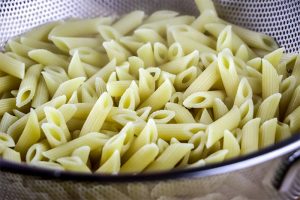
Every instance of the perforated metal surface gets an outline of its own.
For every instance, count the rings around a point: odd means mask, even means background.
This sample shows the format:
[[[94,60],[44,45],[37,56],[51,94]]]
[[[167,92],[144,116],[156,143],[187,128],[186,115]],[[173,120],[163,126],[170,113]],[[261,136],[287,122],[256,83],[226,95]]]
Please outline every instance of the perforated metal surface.
[[[5,43],[8,39],[25,31],[31,28],[50,21],[68,18],[83,18],[99,16],[117,15],[121,15],[135,9],[145,10],[147,14],[159,9],[166,9],[175,10],[185,14],[199,15],[193,0],[125,0],[50,0],[0,0],[0,47],[3,47]],[[266,33],[274,37],[280,45],[285,47],[288,52],[299,52],[300,46],[300,0],[249,0],[245,1],[237,0],[214,0],[219,14],[223,18],[229,21],[257,31]]]

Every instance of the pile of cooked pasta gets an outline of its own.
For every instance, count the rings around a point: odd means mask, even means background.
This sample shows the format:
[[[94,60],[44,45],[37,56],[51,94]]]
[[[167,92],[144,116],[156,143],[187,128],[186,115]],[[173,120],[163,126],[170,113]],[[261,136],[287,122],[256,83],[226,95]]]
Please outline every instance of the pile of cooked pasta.
[[[141,11],[134,11],[115,20],[111,17],[101,17],[90,19],[54,22],[41,26],[7,42],[6,51],[0,54],[0,116],[0,156],[4,159],[53,169],[113,174],[150,172],[180,168],[197,167],[226,160],[253,152],[289,137],[300,128],[300,55],[285,54],[283,48],[279,48],[271,37],[229,23],[219,18],[212,2],[208,0],[195,0],[201,14],[198,18],[163,9],[147,16]]]

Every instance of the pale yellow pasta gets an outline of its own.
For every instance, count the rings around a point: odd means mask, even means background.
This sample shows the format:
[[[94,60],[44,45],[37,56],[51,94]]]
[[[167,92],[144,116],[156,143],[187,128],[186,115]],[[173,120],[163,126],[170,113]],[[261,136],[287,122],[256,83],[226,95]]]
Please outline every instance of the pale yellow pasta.
[[[238,142],[238,141],[233,134],[233,133],[228,130],[225,130],[224,132],[223,145],[223,149],[224,149],[228,150],[228,154],[227,152],[225,159],[230,159],[236,157],[240,155],[240,146]]]
[[[64,169],[68,171],[88,172],[92,172],[91,171],[81,159],[77,156],[72,156],[68,157],[64,157],[57,159],[57,162],[61,164]]]
[[[19,119],[8,128],[7,133],[11,135],[12,136],[14,140],[18,140],[29,118],[30,114],[28,113],[23,117]],[[45,117],[44,108],[47,106],[49,106],[57,108],[66,103],[66,98],[65,96],[61,96],[59,97],[58,97],[43,104],[35,109],[35,112],[39,120],[43,119]]]
[[[138,173],[144,170],[150,163],[154,161],[159,152],[159,149],[157,145],[153,143],[152,144],[148,144],[144,145],[131,156],[122,166],[120,172],[131,173]]]
[[[239,107],[241,115],[240,127],[243,127],[249,120],[253,119],[254,115],[254,105],[252,99],[249,99],[247,100]]]
[[[251,86],[246,78],[242,78],[238,86],[234,101],[234,105],[240,106],[246,101],[249,99],[252,99],[252,96],[253,94]]]
[[[131,53],[129,51],[116,41],[114,40],[110,40],[112,41],[107,41],[102,44],[106,51],[107,55],[110,61],[111,60],[116,59],[116,63],[119,64],[120,64],[128,59],[131,55]]]
[[[12,113],[13,111],[13,113],[18,119],[24,116],[26,114],[16,109],[13,109]]]
[[[115,150],[108,160],[99,167],[95,172],[96,173],[118,174],[118,173],[120,170],[121,165],[120,152],[119,150]]]
[[[43,77],[40,77],[39,81],[36,88],[36,92],[32,100],[31,106],[34,108],[36,108],[45,103],[49,101],[49,93],[47,87],[47,86]]]
[[[102,147],[107,140],[108,139],[106,135],[100,133],[92,132],[82,136],[74,139],[66,143],[49,150],[46,151],[42,153],[43,155],[51,160],[55,160],[61,157],[71,155],[72,152],[79,147],[84,146],[89,146],[91,150],[91,151],[96,149],[97,148],[102,148]]]
[[[139,73],[139,69],[142,68],[144,68],[144,61],[138,57],[136,56],[132,56],[128,58],[129,66],[129,70],[130,74],[135,75],[133,76],[138,77]]]
[[[23,79],[22,79],[16,99],[16,103],[17,107],[21,107],[29,103],[33,98],[35,94],[41,71],[43,66],[39,64],[38,65],[34,65],[27,69],[27,70]]]
[[[234,98],[238,88],[239,82],[239,78],[236,69],[235,64],[231,55],[223,51],[224,52],[222,52],[218,54],[218,64],[221,78],[227,95],[228,96],[233,99]]]
[[[152,108],[150,107],[144,107],[142,108],[141,108],[135,111],[137,116],[141,119],[145,121],[147,120]]]
[[[220,79],[220,75],[218,70],[218,66],[217,62],[214,62],[208,66],[191,84],[186,90],[184,93],[184,96],[185,98],[190,95],[196,92],[203,91],[207,91]]]
[[[166,42],[164,38],[160,36],[157,32],[152,29],[144,28],[140,28],[135,30],[133,36],[137,38],[140,41],[144,43],[146,43],[150,42],[152,45],[157,42],[164,44],[166,44]]]
[[[137,56],[142,60],[143,60],[145,68],[146,67],[156,66],[154,55],[152,44],[149,42],[145,44],[140,47],[137,51]]]
[[[168,53],[168,58],[169,60],[173,60],[184,56],[184,53],[182,48],[180,44],[176,42],[175,42],[169,46]]]
[[[205,32],[205,25],[211,23],[216,22],[220,21],[219,20],[215,11],[213,10],[202,10],[204,11],[200,13],[200,16],[195,19],[191,25],[194,28],[201,32]]]
[[[207,127],[206,132],[208,136],[206,147],[208,148],[215,144],[216,142],[222,138],[224,134],[224,130],[229,129],[227,130],[231,130],[238,127],[239,124],[241,119],[241,115],[239,110],[237,106],[233,106],[233,107],[230,111],[220,118],[212,123]]]
[[[9,75],[5,75],[0,77],[0,93],[2,93],[10,90],[10,91],[14,89],[17,89],[19,87],[20,83],[20,79],[14,77]]]
[[[86,77],[86,74],[84,68],[82,64],[79,56],[78,51],[75,51],[75,52],[72,57],[72,58],[68,67],[68,74],[70,78],[85,77]]]
[[[276,70],[269,61],[265,60],[267,59],[262,59],[262,95],[263,99],[265,99],[271,95],[279,92],[279,90],[280,80]]]
[[[282,95],[279,93],[275,93],[264,100],[259,107],[257,112],[255,116],[261,118],[261,121],[262,123],[272,118],[277,117],[276,111],[278,110],[279,103]]]
[[[88,162],[90,151],[91,150],[89,146],[83,146],[79,147],[72,152],[72,156],[76,156],[80,158],[84,164],[87,164]]]
[[[157,81],[157,85],[159,86],[161,85],[167,80],[171,81],[172,85],[173,84],[175,83],[176,75],[165,71],[161,71],[160,75]]]
[[[136,28],[137,27],[141,24],[145,15],[146,14],[142,11],[139,10],[133,11],[123,16],[116,22],[111,26],[116,29],[120,34],[125,35]]]
[[[199,123],[207,124],[208,125],[212,123],[213,121],[213,120],[211,116],[207,110],[208,109],[203,109],[203,110],[199,119]]]
[[[13,40],[9,40],[7,43],[8,47],[12,50],[11,51],[21,56],[28,57],[28,52],[34,49],[26,45],[20,43]]]
[[[102,38],[106,41],[114,40],[118,40],[122,35],[114,28],[111,26],[103,25],[99,25],[98,27],[98,31]]]
[[[276,142],[279,142],[291,136],[292,135],[289,125],[284,123],[278,122],[276,130],[276,139],[275,137]]]
[[[166,109],[172,111],[174,111],[175,116],[174,117],[174,121],[175,119],[176,123],[194,123],[196,122],[194,118],[188,109],[187,109],[183,106],[179,104],[175,103],[167,103],[165,106]]]
[[[276,132],[277,124],[277,118],[273,118],[273,119],[268,120],[263,123],[260,127],[259,136],[259,147],[262,148],[272,145],[275,143]]]
[[[23,79],[25,74],[25,64],[0,52],[0,61],[1,59],[0,66],[0,70],[12,76],[16,77],[20,79]]]
[[[219,98],[215,98],[213,102],[212,109],[213,107],[213,115],[215,120],[220,118],[221,117],[229,111],[225,103]]]
[[[136,52],[140,47],[144,45],[143,43],[137,40],[138,39],[132,36],[124,36],[119,39],[119,41],[121,44],[132,52]]]
[[[175,11],[169,10],[160,10],[153,12],[148,18],[144,20],[144,23],[148,23],[158,21],[165,19],[169,19],[175,17],[179,15],[179,13]]]
[[[168,80],[167,80],[153,92],[139,107],[140,108],[148,106],[152,107],[152,111],[155,111],[163,107],[170,99],[172,94],[173,88],[173,87],[172,83]],[[157,99],[160,99],[160,101],[157,101]]]
[[[131,83],[131,81],[129,80],[124,80],[120,81],[111,81],[106,84],[106,88],[108,93],[113,97],[121,97],[124,93],[129,87]],[[140,80],[139,83],[141,82]]]
[[[73,93],[75,91],[81,86],[86,79],[85,77],[76,77],[78,78],[71,79],[66,81],[61,84],[60,85],[57,89],[52,98],[56,98],[56,97],[64,95],[69,99]]]
[[[25,157],[26,153],[30,146],[36,143],[37,143],[41,136],[41,133],[36,112],[35,112],[32,108],[28,117],[28,121],[27,121],[23,131],[17,141],[15,148],[16,151],[20,152],[22,157]]]
[[[193,66],[186,69],[178,74],[177,75],[175,79],[174,84],[175,88],[179,91],[183,91],[184,90],[196,79],[198,74],[197,71],[197,67]]]
[[[300,126],[299,124],[300,114],[300,106],[298,106],[295,110],[288,115],[284,120],[284,122],[288,124],[291,132],[293,133],[299,130]]]
[[[284,48],[279,48],[275,50],[264,56],[264,59],[268,60],[276,69],[278,65],[279,64],[284,52]]]
[[[113,19],[109,17],[97,17],[97,18],[81,20],[67,21],[63,23],[59,24],[52,29],[48,36],[49,40],[50,39],[54,36],[69,36],[73,37],[84,36],[92,35],[97,33],[97,29],[98,25],[104,24],[108,25],[112,23]]]
[[[95,79],[95,85],[94,85],[96,93],[100,96],[101,94],[107,91],[106,88],[106,84],[102,78],[98,77]]]
[[[79,97],[81,97],[79,101],[83,103],[95,103],[99,97],[99,95],[97,95],[95,88],[89,85],[83,83],[80,87],[79,92],[80,90],[79,95]]]
[[[123,64],[117,67],[116,68],[116,74],[119,80],[133,80],[136,78],[130,74],[129,71],[129,64],[128,62],[124,62]],[[126,66],[126,68],[124,67],[122,66]]]
[[[42,161],[44,158],[45,157],[41,154],[49,149],[49,146],[46,140],[44,140],[38,143],[33,144],[28,150],[26,154],[26,158],[25,159],[27,163],[33,163],[38,161]]]
[[[295,110],[300,104],[300,85],[298,85],[294,90],[290,100],[288,106],[286,110],[285,115],[286,116]]]
[[[125,113],[121,114],[112,116],[112,120],[117,123],[122,125],[123,126],[130,122],[138,122],[143,123],[144,121],[144,120],[140,118],[140,117],[135,114],[137,113]]]
[[[229,151],[226,149],[221,149],[223,150],[219,150],[213,153],[204,159],[205,164],[211,164],[218,163],[224,161]]]
[[[156,122],[154,123],[162,124],[166,124],[172,120],[175,116],[175,112],[170,110],[158,110],[149,115],[148,119],[152,119]]]
[[[218,98],[222,100],[225,98],[225,94],[224,91],[206,91],[202,92],[196,92],[192,94],[185,99],[183,103],[184,106],[188,108],[209,108],[213,106],[213,103],[216,98]]]
[[[168,61],[168,48],[163,44],[159,42],[155,42],[153,46],[153,53],[155,61],[158,65],[160,65]]]
[[[45,49],[55,53],[59,53],[60,52],[55,45],[47,42],[41,41],[31,38],[25,37],[21,37],[20,40],[21,43],[31,48],[38,49]]]
[[[217,55],[213,53],[209,53],[203,52],[205,53],[200,54],[200,61],[204,66],[206,68],[212,63],[215,61],[217,61]]]
[[[4,99],[0,99],[0,116],[3,116],[4,113],[12,111],[15,107],[16,109],[16,98],[6,98]]]
[[[7,112],[2,116],[2,118],[0,124],[0,131],[3,132],[7,132],[7,130],[12,124],[18,120],[18,118],[17,117],[12,115]]]
[[[41,24],[43,25],[34,28],[28,32],[23,35],[27,37],[28,38],[30,38],[41,41],[48,41],[48,35],[51,30],[56,26],[62,23],[62,21],[53,21],[55,22],[50,22],[46,24]]]
[[[213,1],[209,0],[196,0],[195,2],[199,11],[201,12],[199,13],[203,13],[205,11],[210,10],[216,13],[216,11],[215,7],[213,3]]]
[[[55,36],[51,37],[52,42],[54,43],[56,47],[62,51],[67,53],[72,49],[78,48],[81,47],[88,47],[96,49],[100,47],[101,45],[102,44],[100,39],[99,38],[83,37],[75,37],[77,38],[71,37],[62,37]]]
[[[73,49],[69,52],[72,56],[76,53],[74,52],[78,52],[79,57],[83,63],[82,63],[86,71],[88,66],[84,64],[89,64],[93,66],[100,67],[101,67],[107,64],[109,60],[107,55],[89,47],[79,47],[74,49]]]
[[[28,52],[28,56],[35,61],[41,64],[46,65],[54,65],[62,67],[65,69],[67,69],[68,65],[68,63],[64,58],[57,54],[56,54],[44,49],[35,49]]]
[[[15,143],[11,136],[7,135],[9,134],[4,133],[0,133],[0,145],[6,147],[15,147]]]
[[[21,163],[21,157],[20,153],[10,148],[5,148],[2,154],[2,157],[3,159],[15,162]]]
[[[94,105],[87,118],[81,130],[80,134],[81,136],[86,134],[90,132],[99,131],[101,128],[105,119],[110,111],[113,105],[113,103],[111,97],[108,93],[107,94],[106,92],[102,94]],[[101,110],[101,115],[99,112],[98,114],[99,110]]]
[[[99,77],[103,79],[105,81],[107,81],[111,73],[115,71],[116,67],[116,60],[114,59],[111,61],[103,67],[101,69],[88,79],[87,79],[86,83],[90,84],[94,82],[97,77]]]
[[[280,101],[279,110],[280,114],[286,113],[285,112],[289,104],[296,86],[296,77],[292,75],[291,76],[283,80],[280,84],[280,92],[282,95],[282,97]]]
[[[32,60],[26,57],[21,56],[13,52],[8,52],[4,54],[11,58],[21,62],[25,64],[25,68],[27,68],[36,63]],[[5,71],[7,72],[3,71],[6,69],[0,71],[0,72],[5,74],[5,73],[9,74],[14,73],[13,71]],[[17,75],[19,73],[15,72],[17,73],[14,77],[20,78],[21,77],[17,77]],[[22,68],[23,67],[19,66],[19,69],[22,70]]]
[[[247,46],[244,44],[242,44],[236,51],[235,56],[241,59],[246,62],[247,61],[248,61],[250,56],[248,50]]]
[[[135,93],[135,92],[132,88],[128,88],[122,95],[119,102],[119,107],[125,109],[135,110],[135,108],[138,104],[138,102],[136,102]]]
[[[261,121],[260,118],[256,118],[249,121],[244,125],[242,129],[241,148],[241,154],[243,155],[254,152],[254,151],[258,150],[259,146],[259,126]]]
[[[43,123],[41,127],[46,137],[48,142],[52,149],[53,148],[59,146],[67,142],[67,140],[65,132],[62,128],[53,123]]]
[[[36,161],[31,163],[29,164],[31,164],[35,166],[36,166],[49,169],[58,170],[64,170],[64,166],[63,168],[60,164],[54,162],[48,161]]]

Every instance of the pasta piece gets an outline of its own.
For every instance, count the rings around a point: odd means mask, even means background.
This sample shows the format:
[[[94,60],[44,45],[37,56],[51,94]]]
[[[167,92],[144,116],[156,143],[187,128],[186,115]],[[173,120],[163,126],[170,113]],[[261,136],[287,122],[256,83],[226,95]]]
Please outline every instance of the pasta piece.
[[[158,33],[151,29],[145,28],[139,28],[134,31],[134,35],[133,36],[137,38],[140,41],[144,43],[148,43],[149,42],[153,45],[157,42],[164,44],[166,44],[166,42]]]
[[[143,171],[150,163],[154,161],[159,152],[159,149],[157,145],[152,143],[153,144],[147,144],[143,146],[130,157],[122,166],[120,172],[123,173],[138,173]]]
[[[106,84],[102,78],[97,77],[95,80],[95,86],[94,84],[96,92],[98,96],[99,96],[105,92],[107,91],[106,88]]]
[[[173,103],[167,103],[165,106],[167,110],[174,111],[175,116],[174,117],[176,123],[194,123],[196,122],[194,118],[190,112],[186,108],[179,104]]]
[[[229,111],[225,103],[219,98],[215,98],[213,102],[212,109],[213,107],[213,115],[215,120],[219,119],[221,117],[227,113]]]
[[[218,98],[222,100],[225,98],[225,93],[222,91],[207,91],[203,92],[198,92],[194,93],[189,96],[184,100],[183,105],[188,108],[208,108],[213,106],[213,103],[216,98]]]
[[[30,147],[31,146],[39,141],[39,140],[41,136],[40,127],[39,128],[38,118],[36,113],[32,108],[31,110],[28,117],[28,121],[27,121],[24,129],[16,143],[15,150],[19,152],[23,158],[25,157],[26,153]]]
[[[128,70],[129,72],[129,64],[128,62],[124,62],[121,66],[116,67],[116,74],[119,80],[133,80],[136,78],[134,77],[130,74],[129,74]]]
[[[124,160],[128,160],[131,156],[139,150],[139,149],[148,144],[155,143],[158,138],[158,133],[155,121],[153,119],[149,119],[148,123],[146,125],[136,138],[133,141],[128,150],[125,154],[124,156]]]
[[[8,47],[12,50],[11,51],[21,56],[26,57],[28,56],[28,52],[34,49],[28,46],[23,44],[22,44],[13,40],[9,40],[7,43]]]
[[[158,65],[162,65],[162,64],[167,62],[168,60],[168,49],[164,44],[157,42],[155,42],[153,46],[153,53],[155,61]]]
[[[60,52],[59,49],[57,49],[55,45],[52,44],[47,42],[41,41],[31,38],[25,37],[21,37],[20,40],[22,44],[26,45],[31,48],[36,49],[45,49],[51,51],[55,53],[59,53]]]
[[[143,43],[137,40],[138,39],[132,36],[124,36],[126,37],[121,37],[119,40],[119,42],[132,52],[137,52],[137,51],[140,47],[144,45]]]
[[[298,106],[295,110],[288,115],[284,120],[284,122],[288,124],[291,132],[294,133],[297,131],[299,131],[300,125],[299,126],[300,112],[300,106]]]
[[[183,93],[181,92],[177,92],[173,93],[170,99],[171,104],[172,103],[175,103],[181,105],[183,105]]]
[[[91,150],[89,146],[81,146],[83,147],[79,147],[72,152],[72,156],[76,156],[80,158],[84,164],[87,164],[89,158],[90,150]]]
[[[136,10],[137,11],[133,11],[123,16],[116,22],[111,26],[116,29],[120,34],[125,35],[133,30],[141,24],[145,15],[144,11]]]
[[[68,74],[70,78],[85,77],[86,77],[86,74],[84,68],[82,64],[79,56],[78,51],[75,51],[74,55],[73,55],[69,65],[68,68]]]
[[[262,148],[275,144],[276,131],[277,125],[277,118],[273,118],[273,119],[268,120],[263,123],[260,127],[259,136],[259,147]]]
[[[156,111],[151,114],[150,113],[149,119],[152,119],[156,122],[154,123],[161,124],[166,124],[172,120],[175,116],[175,112],[170,110],[160,110]]]
[[[95,132],[92,132],[82,136],[74,139],[66,143],[61,145],[42,153],[43,155],[51,160],[55,160],[61,157],[67,156],[71,154],[74,150],[82,146],[89,146],[91,150],[91,151],[96,149],[97,148],[101,148],[105,144],[107,140],[107,136],[103,134]]]
[[[159,152],[158,155],[162,155],[161,154],[169,145],[167,142],[159,138],[158,139],[156,143],[158,148],[159,148]]]
[[[16,98],[16,106],[20,108],[21,107],[29,103],[33,98],[35,94],[37,86],[41,71],[43,66],[41,65],[33,65],[27,70],[23,79],[20,85],[17,97]]]
[[[162,108],[170,99],[172,94],[173,88],[173,87],[172,83],[168,80],[166,80],[159,88],[142,103],[139,107],[140,108],[148,106],[152,107],[152,110],[155,111]],[[160,101],[157,101],[157,99],[160,99]]]
[[[205,11],[210,10],[216,13],[216,10],[214,4],[212,0],[196,0],[195,2],[199,11],[201,12],[199,13],[203,13]]]
[[[197,68],[194,66],[193,66],[183,71],[178,74],[177,75],[175,79],[174,85],[175,87],[178,91],[182,91],[186,89],[197,77],[198,73],[197,72]]]
[[[79,103],[78,96],[78,92],[76,91],[74,91],[68,101],[68,104],[74,104]]]
[[[212,123],[213,121],[213,120],[210,114],[207,109],[203,109],[203,110],[199,119],[198,122],[201,123],[208,125]],[[200,112],[199,113],[200,115]]]
[[[15,147],[15,143],[14,141],[8,134],[4,133],[0,133],[0,144],[1,146],[10,147]]]
[[[35,166],[49,169],[58,170],[64,170],[64,168],[59,164],[54,162],[46,161],[38,161],[31,163],[31,164]]]
[[[264,59],[268,60],[276,69],[278,65],[279,64],[284,52],[284,48],[279,48],[275,50],[270,53],[268,53],[268,54],[264,56]]]
[[[189,162],[192,163],[196,162],[201,158],[203,151],[204,150],[207,137],[204,131],[200,131],[192,136],[188,142],[194,145],[194,148],[191,150],[189,158]]]
[[[18,110],[14,109],[13,108],[13,112],[16,117],[19,118],[20,118],[22,117],[26,114]]]
[[[217,56],[213,53],[207,53],[203,52],[205,53],[200,54],[200,61],[204,66],[206,68],[212,63],[215,61],[217,61]]]
[[[101,173],[114,174],[118,174],[120,170],[121,163],[120,158],[120,154],[119,150],[115,150],[109,159],[96,170],[96,173]]]
[[[134,110],[135,110],[135,108],[138,104],[139,103],[135,101],[136,97],[135,99],[135,93],[133,89],[132,88],[128,88],[122,95],[120,100],[119,103],[119,108]]]
[[[59,146],[67,142],[67,140],[65,132],[63,129],[55,124],[51,123],[43,123],[41,127],[46,137],[49,144],[52,148]]]
[[[67,53],[72,49],[78,48],[81,47],[87,47],[96,49],[97,48],[101,46],[102,42],[99,38],[80,37],[75,37],[77,38],[71,37],[60,37],[54,36],[52,37],[51,38],[52,42],[54,43],[57,48],[66,53]]]
[[[65,69],[67,69],[68,65],[68,62],[63,58],[60,55],[56,54],[44,49],[35,49],[29,52],[28,51],[28,56],[35,61],[41,64],[46,65],[54,65],[62,67]]]
[[[161,171],[165,170],[169,170],[175,167],[175,166],[186,154],[188,152],[193,148],[193,144],[181,143],[174,143],[167,147],[163,153],[153,162],[145,169],[146,172]]]
[[[252,99],[252,95],[253,95],[251,86],[246,78],[242,78],[237,89],[236,95],[234,101],[234,105],[240,106],[246,101],[249,99]]]
[[[6,112],[2,117],[0,124],[0,131],[3,132],[7,132],[7,130],[12,124],[18,120],[18,118]]]
[[[96,73],[88,79],[87,79],[86,83],[89,84],[95,83],[94,82],[97,77],[101,78],[106,82],[107,82],[109,77],[111,73],[115,71],[116,67],[116,60],[114,59],[111,61],[103,67]]]
[[[136,111],[136,115],[141,119],[145,121],[147,120],[152,108],[150,107],[145,107],[141,108],[137,110]]]
[[[121,97],[124,93],[129,87],[132,82],[129,80],[123,80],[121,81],[111,81],[106,84],[106,88],[108,93],[113,97]],[[141,82],[140,80],[139,83]]]
[[[140,47],[137,51],[137,56],[142,60],[143,60],[145,68],[146,67],[156,66],[154,55],[152,44],[148,42],[148,43],[145,44]]]
[[[82,62],[84,69],[85,67],[86,73],[88,73],[87,70],[88,65],[85,65],[86,63],[97,67],[101,67],[107,64],[109,60],[107,55],[103,53],[101,53],[89,47],[87,47],[83,46],[85,47],[80,47],[70,50],[69,54],[70,53],[73,57],[76,51],[77,52],[78,52],[79,57]]]
[[[226,156],[227,155],[229,151],[226,149],[222,149],[224,150],[220,150],[213,153],[206,158],[204,160],[205,164],[210,164],[219,163],[225,160]]]
[[[98,31],[102,38],[106,41],[114,40],[118,40],[118,39],[123,36],[116,30],[116,29],[111,26],[103,25],[99,25],[98,27]]]
[[[9,57],[18,61],[20,61],[20,62],[25,64],[25,69],[31,66],[31,65],[36,64],[34,61],[26,57],[24,57],[12,52],[8,52],[4,54],[8,56],[9,56]],[[1,72],[4,76],[5,73],[9,73],[7,74],[12,73],[14,72],[9,72],[0,71],[0,74]],[[18,76],[17,78],[19,78]]]
[[[85,77],[80,77],[72,79],[71,79],[62,83],[57,89],[52,98],[56,98],[56,97],[64,95],[69,99],[73,93],[75,91],[81,86],[86,79]]]
[[[276,129],[276,139],[275,137],[276,142],[278,142],[282,141],[287,138],[288,138],[292,135],[291,131],[289,127],[290,126],[284,123],[278,122]]]
[[[27,37],[28,38],[30,38],[41,41],[48,41],[48,35],[51,30],[56,26],[62,23],[62,21],[53,21],[55,22],[51,22],[44,24],[43,24],[39,26],[34,28],[28,32],[23,35]]]
[[[229,130],[225,130],[224,133],[223,145],[223,149],[224,149],[228,150],[228,154],[227,152],[225,159],[229,159],[234,158],[240,155],[240,147],[238,141],[235,137]]]
[[[268,120],[277,116],[276,112],[278,109],[279,103],[282,95],[279,93],[275,93],[264,100],[259,107],[257,112],[255,116],[261,118],[261,121],[262,123]]]
[[[110,61],[114,59],[116,59],[116,63],[119,64],[120,64],[128,59],[131,55],[131,53],[120,44],[117,42],[113,40],[109,41],[107,41],[102,44],[106,51],[108,57]]]
[[[289,77],[283,80],[280,84],[280,92],[282,95],[282,99],[281,97],[279,108],[279,112],[280,114],[284,114],[287,110],[287,108],[289,105],[290,101],[292,98],[293,92],[295,91],[296,85],[296,77],[292,75],[292,76]]]
[[[249,120],[253,119],[254,115],[254,105],[252,99],[249,99],[247,100],[239,107],[241,115],[241,118],[240,125],[238,126],[243,127]]]
[[[57,162],[61,164],[64,169],[69,171],[84,172],[91,172],[89,168],[83,162],[78,156],[73,156],[69,157],[64,157],[57,159]]]
[[[49,101],[49,94],[46,83],[45,82],[44,78],[40,77],[39,81],[36,88],[36,92],[32,100],[31,106],[34,108],[36,108]]]
[[[42,161],[44,158],[45,157],[41,154],[49,149],[49,146],[46,140],[43,140],[43,141],[32,145],[28,150],[26,154],[26,158],[25,159],[27,163],[33,163],[38,161]]]
[[[171,81],[172,85],[173,84],[175,83],[176,75],[165,71],[161,71],[160,75],[157,81],[157,85],[158,87],[160,86],[167,80]]]
[[[140,68],[144,68],[144,61],[138,57],[136,56],[132,56],[128,58],[129,66],[129,73],[133,75],[135,76],[133,77],[138,77],[139,75],[139,70]]]
[[[262,59],[262,95],[263,99],[265,99],[273,94],[277,93],[279,92],[279,88],[280,80],[276,70],[272,65],[270,62],[265,59]]]
[[[247,65],[249,65],[249,66],[254,68],[259,71],[262,71],[262,58],[256,57],[258,58],[254,58],[248,61],[247,60]]]
[[[208,137],[206,145],[207,148],[211,147],[214,144],[223,137],[224,132],[226,129],[231,130],[238,127],[239,124],[241,119],[241,115],[239,110],[237,106],[233,106],[233,107],[230,111],[220,118],[209,125],[206,130]]]
[[[244,125],[242,129],[241,148],[241,154],[243,155],[254,152],[254,151],[258,150],[259,146],[259,126],[261,121],[260,118],[256,118],[249,121]]]
[[[26,114],[26,115],[19,119],[8,128],[7,133],[12,136],[12,138],[16,141],[17,141],[21,134],[30,116],[30,114]],[[66,97],[64,96],[60,96],[42,105],[35,109],[35,112],[37,116],[38,120],[40,120],[44,118],[45,117],[44,108],[44,107],[49,106],[57,108],[66,103]],[[0,101],[1,103],[1,99]],[[15,103],[14,104],[15,106]]]
[[[235,64],[233,60],[232,56],[223,51],[224,52],[219,53],[218,56],[218,64],[221,78],[227,95],[228,96],[233,99],[234,98],[238,88],[239,82],[239,78],[237,73],[236,70]]]
[[[0,99],[0,116],[3,116],[4,113],[9,112],[16,108],[16,98],[7,98],[3,99]]]
[[[5,91],[10,91],[18,88],[20,84],[20,80],[19,79],[9,75],[4,75],[6,76],[1,76],[0,79],[0,93],[7,92]]]
[[[80,135],[81,136],[82,136],[90,132],[97,131],[99,131],[101,128],[103,124],[103,123],[111,109],[113,105],[112,99],[111,98],[109,94],[105,92],[105,93],[102,94],[94,105],[85,122],[81,130]],[[98,114],[99,110],[101,110],[101,114]]]
[[[1,62],[0,66],[0,70],[12,76],[16,77],[20,79],[23,79],[25,74],[25,64],[0,52],[0,58]]]
[[[217,62],[214,62],[206,68],[191,84],[186,90],[184,93],[184,98],[185,98],[196,92],[204,91],[208,91],[214,84],[215,83],[219,80],[220,76],[218,71],[218,67]]]
[[[144,20],[144,23],[149,23],[162,20],[167,19],[168,19],[178,16],[179,14],[178,12],[170,10],[159,10],[154,12],[148,17],[148,18]]]
[[[75,37],[86,36],[90,35],[97,34],[97,27],[102,24],[109,25],[112,23],[113,19],[109,17],[97,17],[97,18],[81,20],[68,21],[58,25],[54,27],[50,33],[49,32],[48,38],[51,40],[53,36],[64,36]]]
[[[205,25],[211,23],[218,22],[219,20],[215,11],[210,9],[208,10],[203,10],[198,18],[195,19],[191,25],[191,26],[199,31],[204,33],[205,31]]]
[[[176,42],[173,43],[173,44],[169,46],[168,53],[168,59],[171,60],[172,60],[183,57],[184,55],[183,49],[182,48],[180,44]]]
[[[286,116],[295,110],[300,104],[300,86],[297,86],[293,92],[293,94],[291,98],[287,108],[286,111],[285,116]]]
[[[5,149],[2,154],[2,158],[5,160],[7,160],[15,162],[21,163],[21,157],[20,153],[14,150],[9,148],[5,148]]]
[[[242,44],[236,51],[235,56],[241,59],[246,62],[246,61],[250,60],[249,56],[250,57],[247,46],[244,44]]]

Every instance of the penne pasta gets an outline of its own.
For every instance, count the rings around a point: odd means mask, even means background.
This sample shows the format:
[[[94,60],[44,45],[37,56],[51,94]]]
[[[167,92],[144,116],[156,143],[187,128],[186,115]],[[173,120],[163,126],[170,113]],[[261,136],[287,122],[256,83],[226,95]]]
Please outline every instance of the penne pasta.
[[[188,108],[209,108],[213,106],[213,103],[216,98],[218,98],[222,100],[225,98],[225,93],[222,91],[208,91],[204,92],[198,92],[194,93],[189,96],[184,100],[183,105]]]
[[[241,154],[243,155],[254,152],[254,151],[258,150],[259,146],[259,126],[261,121],[260,118],[254,118],[246,123],[243,127],[242,129],[241,148]]]
[[[167,103],[165,107],[166,109],[174,112],[174,120],[178,123],[194,123],[196,122],[194,118],[188,109],[179,104],[173,103]]]
[[[7,55],[0,52],[0,58],[1,62],[0,66],[0,70],[12,76],[16,77],[20,79],[23,79],[25,74],[25,64],[15,59],[10,57]]]

